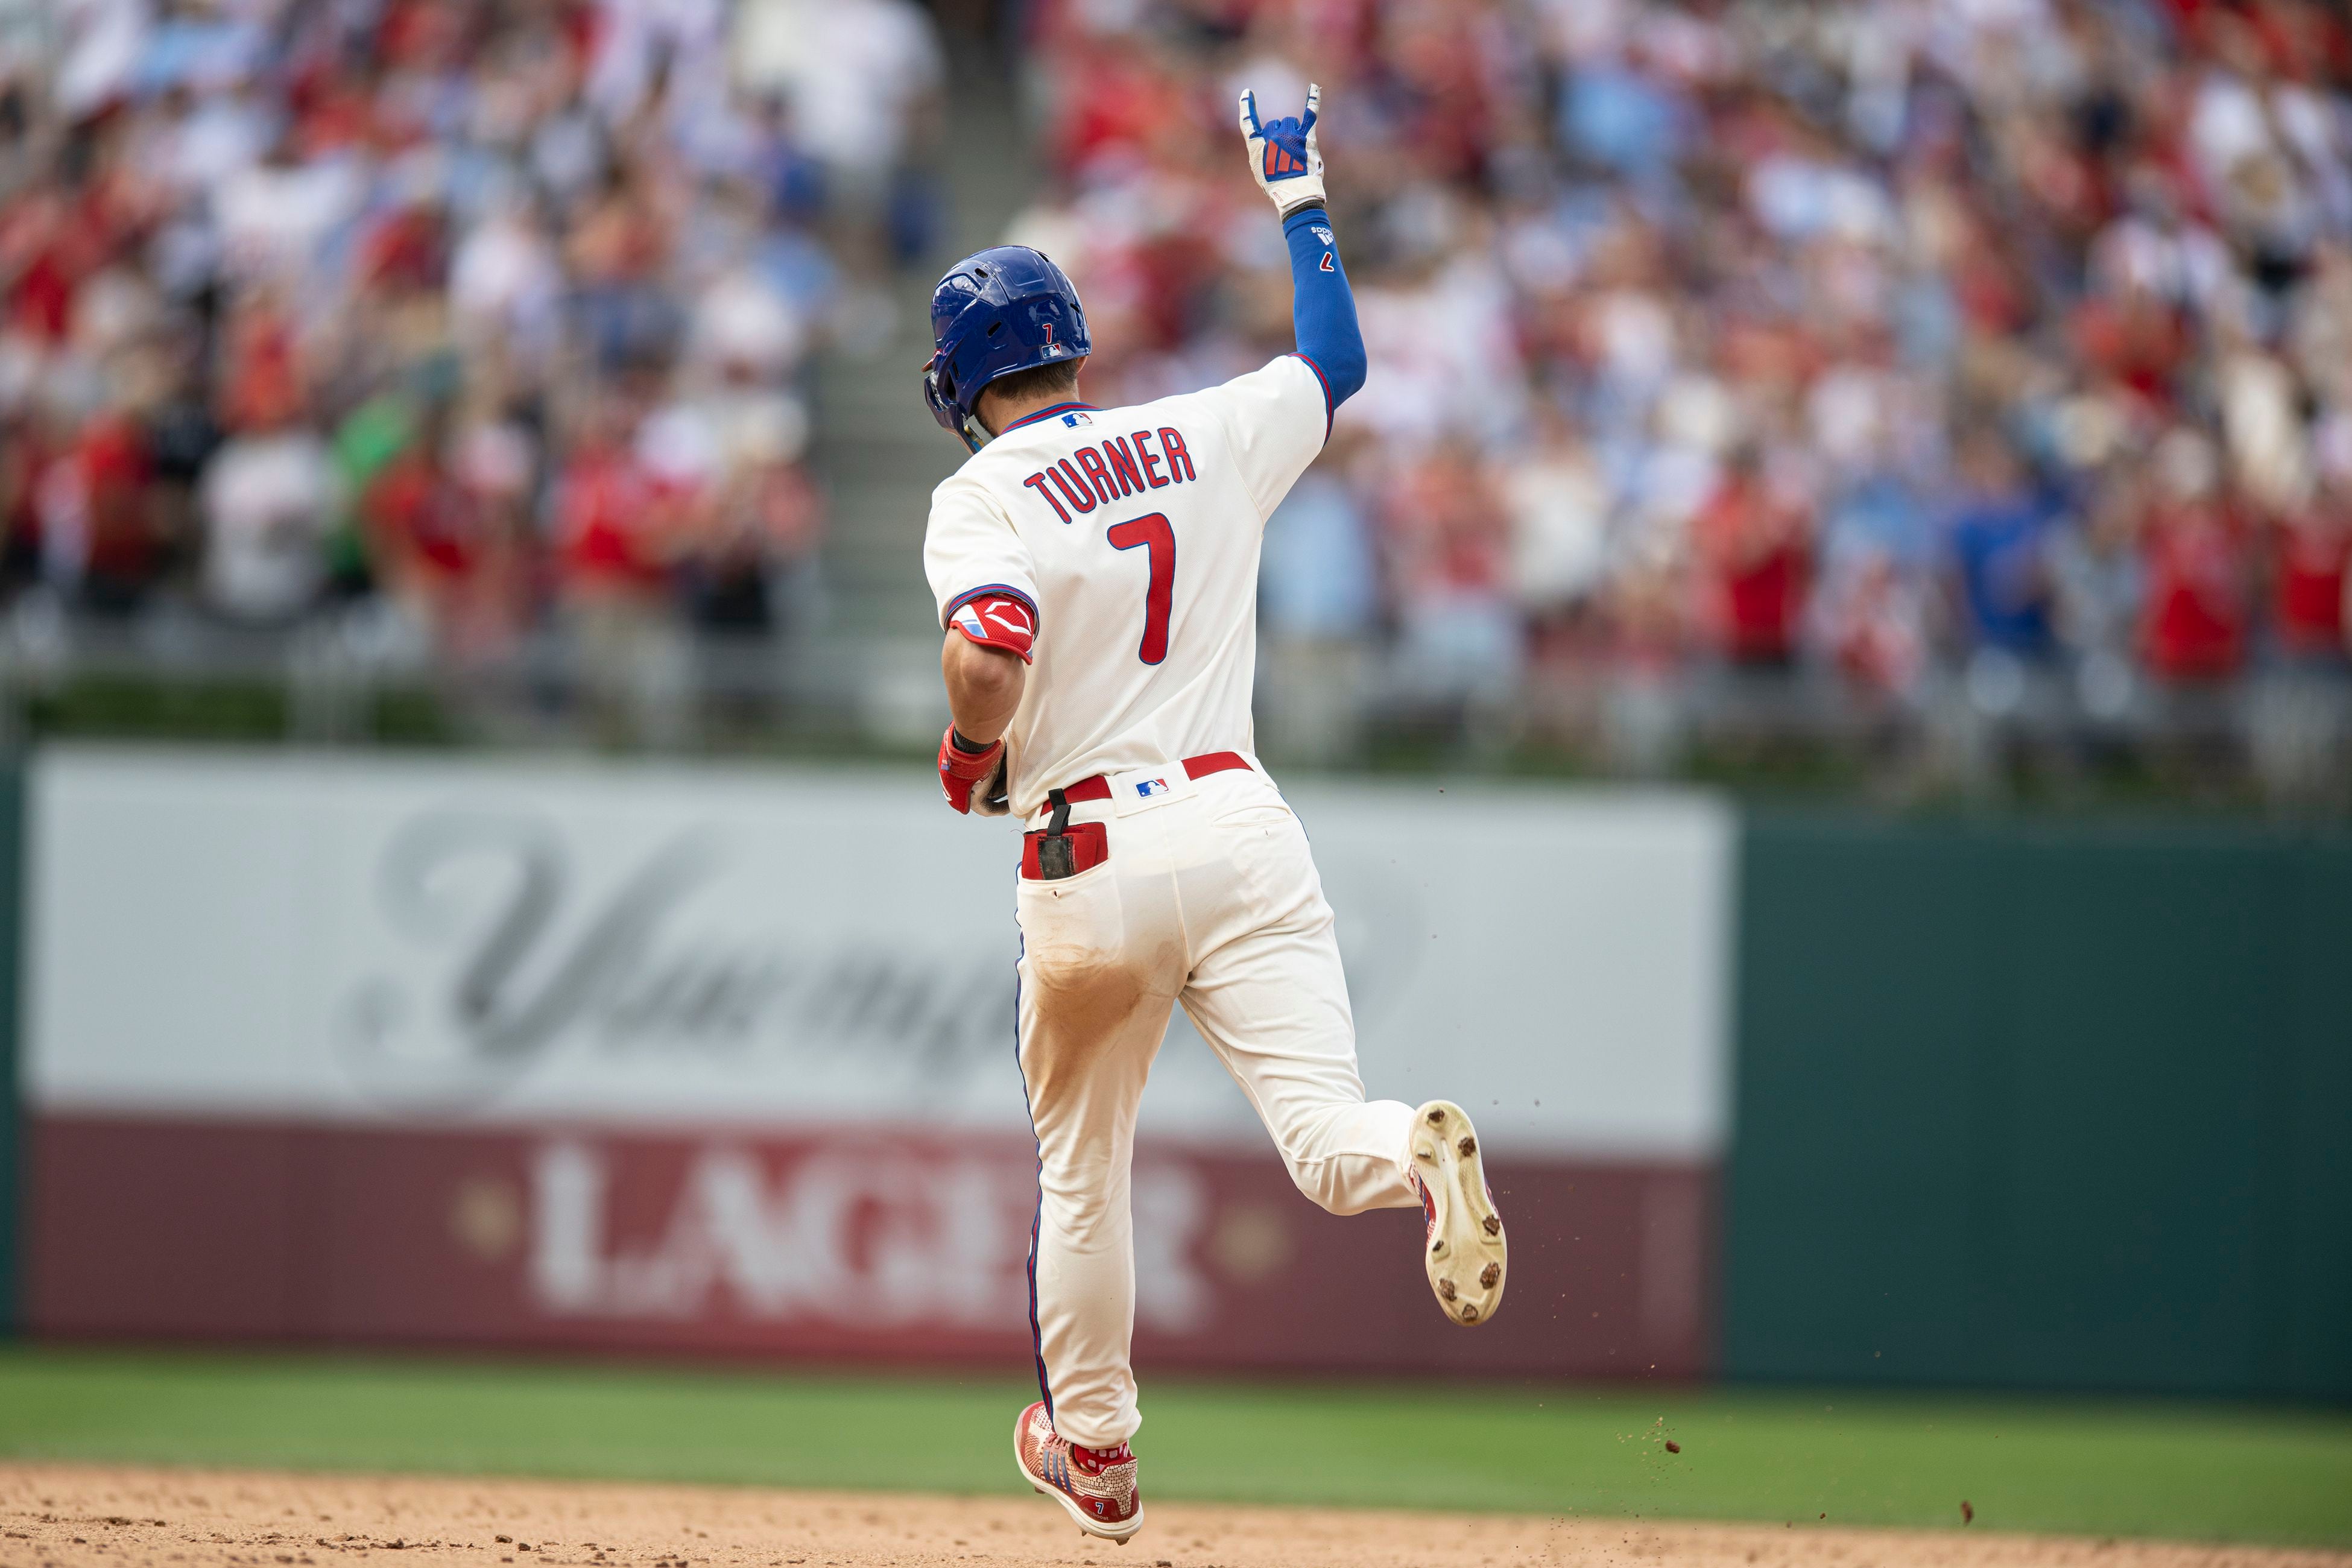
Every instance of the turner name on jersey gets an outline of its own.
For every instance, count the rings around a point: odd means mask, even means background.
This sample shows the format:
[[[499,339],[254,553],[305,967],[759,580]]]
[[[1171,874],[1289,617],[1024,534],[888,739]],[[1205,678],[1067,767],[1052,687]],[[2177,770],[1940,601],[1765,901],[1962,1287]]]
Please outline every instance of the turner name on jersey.
[[[1005,597],[1027,605],[1034,624],[1034,665],[1007,738],[1011,809],[1023,816],[1037,811],[1050,787],[1222,750],[1251,752],[1256,584],[1264,521],[1319,450],[1328,432],[1329,405],[1321,370],[1295,353],[1217,387],[1120,409],[1072,403],[1040,410],[1009,426],[934,490],[925,547],[926,569],[944,631],[966,605]]]
[[[1043,499],[1061,523],[1117,500],[1198,478],[1181,433],[1172,426],[1136,430],[1130,436],[1114,436],[1096,445],[1080,445],[1074,453],[1026,477],[1022,483]],[[1091,410],[1071,410],[1059,416],[1066,427],[1092,429]],[[1156,439],[1162,451],[1151,449]]]

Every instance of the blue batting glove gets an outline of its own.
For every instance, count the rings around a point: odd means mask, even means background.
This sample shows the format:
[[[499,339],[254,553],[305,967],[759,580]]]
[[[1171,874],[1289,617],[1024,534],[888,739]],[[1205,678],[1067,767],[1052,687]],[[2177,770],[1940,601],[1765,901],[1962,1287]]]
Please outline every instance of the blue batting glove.
[[[1323,179],[1323,165],[1314,132],[1319,109],[1319,85],[1309,84],[1302,117],[1283,117],[1261,125],[1253,90],[1244,89],[1239,100],[1239,125],[1248,148],[1253,176],[1284,216],[1303,207],[1327,205]]]

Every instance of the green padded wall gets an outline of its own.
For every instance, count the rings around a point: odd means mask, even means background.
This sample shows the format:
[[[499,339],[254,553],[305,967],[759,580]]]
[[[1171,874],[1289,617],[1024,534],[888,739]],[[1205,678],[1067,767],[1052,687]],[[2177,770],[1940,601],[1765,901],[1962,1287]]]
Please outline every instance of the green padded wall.
[[[1725,1368],[1730,1375],[2352,1398],[2352,838],[2251,828],[1877,823],[1761,815],[1748,819],[1740,853],[1738,1111],[1727,1183]]]
[[[17,1323],[21,1292],[16,1268],[17,1236],[22,1208],[20,1177],[23,1152],[18,1044],[20,1026],[20,970],[23,924],[26,775],[21,757],[0,759],[0,1338],[11,1333]]]

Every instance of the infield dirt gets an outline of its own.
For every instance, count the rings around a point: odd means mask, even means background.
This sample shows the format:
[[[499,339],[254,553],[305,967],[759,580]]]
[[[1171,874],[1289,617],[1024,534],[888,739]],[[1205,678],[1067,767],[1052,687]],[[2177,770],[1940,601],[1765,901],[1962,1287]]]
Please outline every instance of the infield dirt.
[[[1820,1524],[1758,1526],[1149,1503],[1146,1530],[1126,1547],[1084,1539],[1046,1500],[832,1493],[593,1483],[0,1465],[0,1568],[79,1568],[147,1563],[247,1568],[341,1564],[365,1558],[449,1568],[513,1564],[518,1568],[924,1568],[950,1564],[1123,1568],[1507,1568],[1517,1564],[1661,1563],[1699,1568],[1832,1564],[1839,1568],[2352,1568],[2352,1554],[1965,1532],[1849,1531]]]

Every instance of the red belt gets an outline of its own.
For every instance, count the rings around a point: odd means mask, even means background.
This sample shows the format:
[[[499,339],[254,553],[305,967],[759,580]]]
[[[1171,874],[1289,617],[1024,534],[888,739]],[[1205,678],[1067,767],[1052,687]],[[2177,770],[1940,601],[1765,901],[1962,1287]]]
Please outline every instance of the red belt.
[[[1249,769],[1249,763],[1238,752],[1226,751],[1202,754],[1185,760],[1182,765],[1187,775],[1194,780],[1221,772]],[[1060,793],[1071,804],[1108,799],[1112,795],[1108,776],[1098,774],[1075,783]]]

